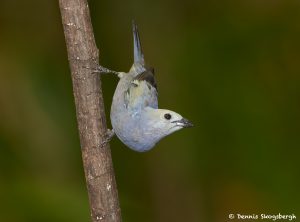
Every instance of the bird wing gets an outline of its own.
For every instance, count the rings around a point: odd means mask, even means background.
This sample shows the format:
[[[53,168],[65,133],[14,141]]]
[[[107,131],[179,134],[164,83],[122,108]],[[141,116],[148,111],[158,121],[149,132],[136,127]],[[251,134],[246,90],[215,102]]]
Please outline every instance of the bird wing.
[[[157,98],[158,94],[157,87],[154,76],[154,72],[153,69],[145,69],[147,70],[134,77],[130,84],[128,89],[125,93],[125,102],[127,109],[129,109],[133,111],[133,112],[138,111],[146,107],[151,107],[157,109],[158,107],[158,100]]]
[[[133,20],[133,29],[134,51],[134,63],[133,68],[131,71],[133,78],[128,87],[125,93],[125,102],[126,108],[130,110],[133,114],[138,112],[142,109],[146,107],[151,107],[157,109],[158,105],[157,94],[158,96],[157,88],[154,76],[154,72],[153,68],[147,68],[145,65],[144,56],[142,50],[140,39],[137,26]]]

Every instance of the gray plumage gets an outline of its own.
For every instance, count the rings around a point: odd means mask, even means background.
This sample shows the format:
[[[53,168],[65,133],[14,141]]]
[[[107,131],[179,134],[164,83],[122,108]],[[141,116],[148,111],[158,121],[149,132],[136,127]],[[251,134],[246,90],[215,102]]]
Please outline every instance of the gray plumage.
[[[137,26],[133,20],[132,24],[133,28],[133,32],[134,48],[134,63],[140,63],[141,65],[145,65],[144,62],[144,57],[141,46],[138,30]]]
[[[117,73],[120,79],[114,94],[110,114],[113,130],[120,140],[130,148],[136,151],[143,152],[151,149],[160,139],[184,127],[189,127],[193,125],[181,116],[181,115],[169,110],[162,109],[158,109],[157,88],[154,76],[154,70],[145,65],[144,57],[141,46],[138,30],[136,25],[133,21],[134,56],[134,63],[128,73],[121,72]]]

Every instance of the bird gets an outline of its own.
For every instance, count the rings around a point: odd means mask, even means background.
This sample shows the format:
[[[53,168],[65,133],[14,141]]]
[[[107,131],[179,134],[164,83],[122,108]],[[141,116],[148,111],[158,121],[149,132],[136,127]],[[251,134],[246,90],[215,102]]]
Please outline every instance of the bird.
[[[112,130],[108,130],[106,143],[115,135],[128,147],[133,150],[139,152],[145,152],[150,150],[163,138],[181,129],[194,126],[191,122],[174,111],[158,108],[158,91],[153,68],[146,65],[139,35],[138,29],[136,23],[132,21],[133,36],[134,60],[133,64],[128,73],[113,71],[100,65],[96,68],[101,73],[114,73],[119,77],[119,81],[115,90],[111,106],[110,117],[112,126]]]

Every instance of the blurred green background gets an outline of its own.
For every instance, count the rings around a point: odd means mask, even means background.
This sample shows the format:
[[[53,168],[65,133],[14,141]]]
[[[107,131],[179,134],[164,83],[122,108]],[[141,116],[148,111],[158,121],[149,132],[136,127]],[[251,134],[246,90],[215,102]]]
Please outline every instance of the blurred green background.
[[[160,107],[175,110],[194,122],[195,128],[180,131],[162,140],[151,152],[137,153],[128,149],[115,137],[111,143],[111,147],[122,209],[123,221],[141,222],[190,221],[219,222],[228,221],[228,213],[252,214],[269,213],[295,214],[300,217],[300,154],[300,117],[300,2],[277,0],[212,1],[188,0],[184,1],[132,0],[125,1],[117,0],[106,1],[95,0],[89,1],[96,40],[100,51],[100,64],[116,70],[128,71],[132,62],[132,46],[131,19],[135,19],[139,27],[146,59],[155,69],[160,95],[159,99]],[[56,0],[48,1],[31,0],[25,1],[1,0],[0,5],[0,222],[76,221],[89,221],[89,210],[82,166],[70,75],[58,4]],[[112,98],[118,79],[105,75],[102,79],[106,108],[108,118]]]

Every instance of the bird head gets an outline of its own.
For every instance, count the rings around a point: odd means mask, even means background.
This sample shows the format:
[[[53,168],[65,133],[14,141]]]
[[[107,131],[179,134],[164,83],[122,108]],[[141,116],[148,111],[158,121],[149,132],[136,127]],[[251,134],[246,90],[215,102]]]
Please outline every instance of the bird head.
[[[146,128],[147,128],[152,135],[157,139],[157,142],[164,137],[174,132],[184,128],[192,127],[193,125],[190,121],[186,119],[176,112],[164,109],[159,109],[147,108],[146,112],[145,113],[145,117],[147,124]]]

